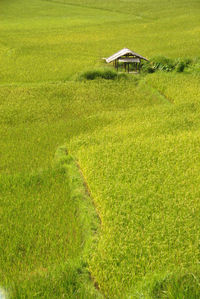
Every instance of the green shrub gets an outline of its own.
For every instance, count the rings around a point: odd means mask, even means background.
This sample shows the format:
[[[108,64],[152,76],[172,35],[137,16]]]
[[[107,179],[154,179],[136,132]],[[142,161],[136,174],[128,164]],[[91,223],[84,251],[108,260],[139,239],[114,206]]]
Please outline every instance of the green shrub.
[[[200,62],[199,64],[195,64],[193,68],[194,71],[199,73],[200,71]]]
[[[193,61],[190,62],[195,65],[197,64],[200,64],[200,57],[196,57],[196,59],[195,57]]]
[[[100,77],[101,73],[98,71],[94,71],[96,70],[92,71],[86,71],[83,75],[82,73],[82,78],[86,79],[87,80],[93,80],[99,77]]]
[[[196,67],[196,65],[200,64],[200,59],[196,58],[193,62],[193,60],[189,58],[182,59],[182,58],[173,59],[175,60],[162,56],[157,56],[148,61],[142,62],[142,72],[147,73],[152,73],[158,70],[161,71],[170,72],[174,70],[176,70],[176,72],[183,72],[185,68],[187,68],[191,66],[192,70],[196,70],[197,67],[198,70],[198,66]]]
[[[185,68],[186,68],[190,65],[192,64],[192,59],[187,58],[183,59],[177,58],[179,59],[176,59],[174,63],[176,72],[183,72]]]
[[[100,78],[108,80],[112,80],[116,79],[118,75],[117,74],[114,70],[106,69],[98,70],[90,70],[85,72],[81,74],[79,78],[82,80],[94,80],[98,78]]]
[[[101,76],[99,77],[103,77],[101,78],[109,80],[113,80],[117,77],[117,73],[111,70],[106,70],[101,72]]]
[[[176,72],[180,72],[179,73],[184,71],[185,67],[185,65],[183,61],[180,61],[176,66],[175,68]]]
[[[158,56],[153,58],[152,57],[151,61],[154,69],[156,70],[160,70],[167,71],[167,72],[172,71],[175,67],[174,62],[173,60],[163,56]]]
[[[200,73],[200,57],[196,57],[192,62],[190,66],[190,70],[194,73]]]
[[[192,59],[188,58],[186,58],[182,60],[184,63],[186,68],[187,67],[191,64],[192,64]]]
[[[142,72],[147,73],[154,73],[155,72],[155,68],[154,68],[153,64],[148,61],[146,63],[146,61],[142,63]]]
[[[169,72],[170,71],[174,70],[175,66],[175,64],[173,60],[165,57],[163,56],[158,56],[151,59],[151,60],[146,62],[146,61],[142,63],[142,72],[147,73],[153,73],[158,70],[165,71]]]

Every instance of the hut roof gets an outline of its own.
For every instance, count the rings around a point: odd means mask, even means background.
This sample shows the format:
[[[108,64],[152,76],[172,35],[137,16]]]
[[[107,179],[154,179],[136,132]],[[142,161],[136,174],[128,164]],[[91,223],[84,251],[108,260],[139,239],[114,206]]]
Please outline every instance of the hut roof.
[[[141,59],[143,59],[147,61],[148,60],[144,57],[134,52],[127,48],[125,48],[121,50],[111,56],[107,58],[106,57],[106,62],[109,63],[117,59],[118,58],[127,54],[130,54],[137,57]]]

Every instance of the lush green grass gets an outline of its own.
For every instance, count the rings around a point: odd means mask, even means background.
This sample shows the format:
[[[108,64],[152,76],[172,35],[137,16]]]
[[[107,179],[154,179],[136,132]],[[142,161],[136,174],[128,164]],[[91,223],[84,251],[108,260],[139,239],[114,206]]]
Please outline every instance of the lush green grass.
[[[62,298],[97,298],[100,293],[91,285],[94,280],[106,297],[161,298],[199,298],[199,190],[199,108],[199,98],[200,90],[198,70],[188,70],[183,74],[159,72],[151,75],[108,80],[79,81],[80,75],[103,66],[102,58],[126,46],[148,57],[163,55],[174,58],[199,57],[199,1],[156,1],[124,1],[118,0],[106,1],[92,0],[82,1],[2,0],[0,6],[1,21],[0,46],[0,211],[1,218],[0,233],[0,287],[5,287],[12,298]],[[91,202],[85,192],[82,179],[72,158],[66,152],[68,148],[79,163],[101,220],[101,235],[96,234],[98,221]],[[88,266],[93,280],[88,278]]]

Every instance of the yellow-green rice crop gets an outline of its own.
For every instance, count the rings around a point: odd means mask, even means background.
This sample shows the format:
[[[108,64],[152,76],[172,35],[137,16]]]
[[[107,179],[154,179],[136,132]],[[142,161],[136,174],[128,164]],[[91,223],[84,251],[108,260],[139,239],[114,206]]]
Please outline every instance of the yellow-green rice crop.
[[[52,1],[36,0],[2,0],[0,4],[0,211],[0,288],[6,289],[9,296],[15,298],[100,298],[102,293],[109,298],[198,298],[200,293],[199,284],[199,208],[200,160],[199,156],[200,130],[199,111],[200,78],[197,70],[189,70],[182,74],[159,72],[155,74],[124,77],[110,80],[79,81],[81,73],[105,67],[101,59],[124,47],[128,47],[148,58],[159,55],[175,58],[194,58],[199,56],[200,26],[199,19],[200,5],[198,1],[118,0],[56,0]],[[91,194],[89,198],[83,185],[84,181]],[[79,172],[75,160],[80,166],[84,179]],[[101,220],[101,227],[98,231],[98,214]],[[99,288],[100,292],[93,285]]]
[[[165,102],[161,105],[148,106],[142,105],[120,112],[109,114],[114,120],[101,130],[96,130],[92,135],[82,134],[72,140],[72,151],[76,153],[82,167],[101,217],[102,225],[101,237],[96,250],[90,263],[90,269],[97,282],[107,296],[119,298],[129,289],[129,295],[141,297],[142,293],[153,298],[154,285],[145,290],[145,284],[154,276],[164,281],[169,275],[169,284],[175,294],[173,298],[182,293],[181,284],[175,287],[175,274],[179,277],[194,275],[199,279],[199,194],[200,177],[199,172],[200,159],[199,154],[200,135],[199,126],[199,97],[195,96],[200,91],[198,86],[196,85],[198,78],[190,77],[191,84],[190,88],[194,87],[194,97],[191,93],[184,102],[181,94],[187,94],[188,82],[188,76],[179,76],[182,91],[175,94],[176,88],[174,84],[175,78],[168,78],[168,82],[162,77],[164,87],[166,82],[169,90],[172,90],[171,96],[176,95],[172,105]],[[188,278],[185,282],[185,289],[184,298],[197,298],[200,290],[197,284],[193,291],[193,285],[196,281],[191,282]],[[151,85],[158,81],[157,76],[151,76]],[[171,297],[167,287],[163,289],[167,298]],[[145,281],[141,288],[141,279]],[[133,100],[138,96],[134,93]],[[162,91],[164,96],[166,91]]]

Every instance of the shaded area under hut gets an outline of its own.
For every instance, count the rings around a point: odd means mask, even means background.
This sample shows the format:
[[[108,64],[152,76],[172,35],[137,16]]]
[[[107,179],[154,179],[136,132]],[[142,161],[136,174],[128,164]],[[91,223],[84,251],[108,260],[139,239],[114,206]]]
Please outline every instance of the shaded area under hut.
[[[141,60],[145,60],[148,61],[148,59],[134,52],[127,48],[124,48],[111,56],[107,58],[104,58],[104,60],[108,63],[113,63],[114,67],[118,70],[117,71],[122,67],[122,70],[124,67],[125,72],[131,73],[129,72],[135,73],[139,72],[141,68]]]

